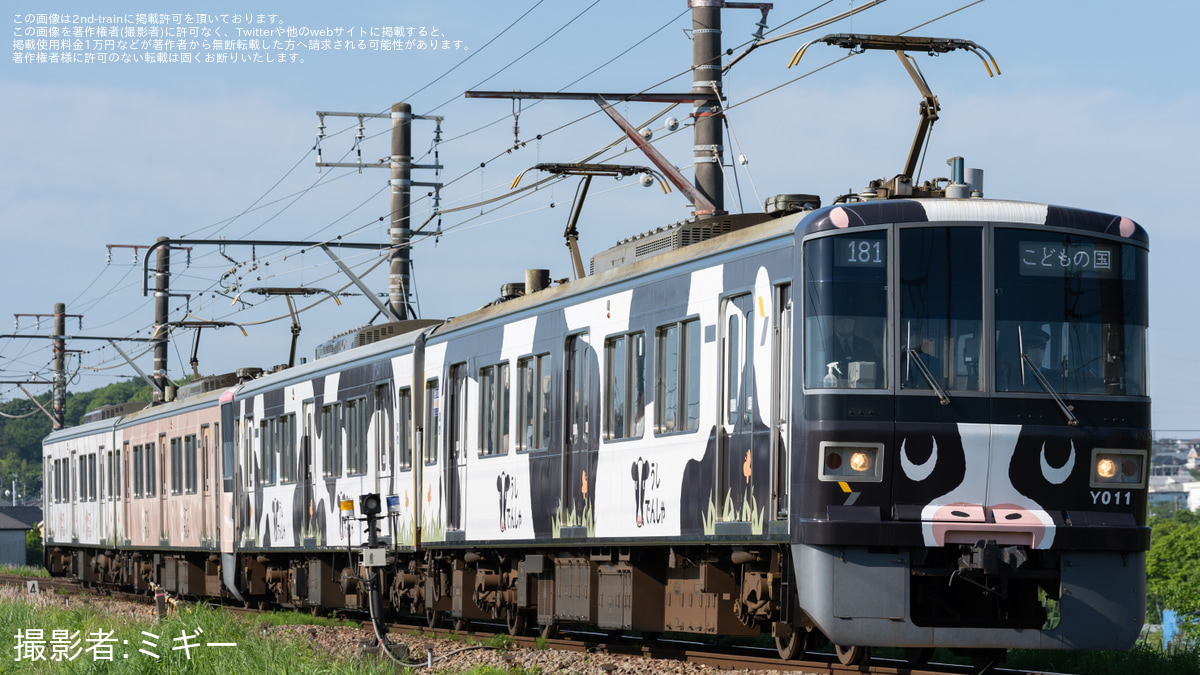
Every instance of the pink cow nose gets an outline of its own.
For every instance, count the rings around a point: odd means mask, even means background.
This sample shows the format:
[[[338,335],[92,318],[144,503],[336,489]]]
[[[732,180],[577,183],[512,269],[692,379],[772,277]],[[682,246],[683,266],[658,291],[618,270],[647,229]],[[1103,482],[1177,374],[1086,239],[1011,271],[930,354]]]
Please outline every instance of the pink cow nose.
[[[988,507],[978,504],[956,503],[939,507],[932,515],[932,535],[937,545],[954,544],[974,544],[980,540],[993,540],[1002,545],[1023,545],[1036,548],[1045,535],[1045,526],[1029,509],[1013,504],[1004,504]]]

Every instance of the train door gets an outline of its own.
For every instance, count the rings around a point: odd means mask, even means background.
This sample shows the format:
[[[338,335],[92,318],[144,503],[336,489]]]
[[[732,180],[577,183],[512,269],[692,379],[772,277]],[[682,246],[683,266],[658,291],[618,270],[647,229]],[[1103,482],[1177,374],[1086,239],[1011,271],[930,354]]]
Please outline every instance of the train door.
[[[467,451],[467,365],[463,363],[451,366],[450,373],[448,411],[446,478],[446,492],[447,530],[462,530],[462,492],[465,486],[465,466]]]
[[[118,531],[118,543],[128,544],[129,539],[128,534],[130,524],[131,492],[130,483],[131,479],[128,470],[128,464],[130,460],[130,441],[125,441],[122,446],[123,450],[118,456],[118,473],[122,477],[118,479],[118,489],[123,515],[121,526]]]
[[[313,410],[314,400],[307,400],[302,403],[299,473],[301,496],[301,537],[310,538],[312,533],[313,503],[313,491],[314,461],[312,449]]]
[[[598,419],[594,417],[593,401],[597,396],[598,383],[596,357],[585,333],[568,337],[565,349],[565,372],[562,409],[565,422],[562,455],[562,468],[563,472],[562,497],[559,516],[561,527],[587,527],[595,522],[591,507],[594,498],[595,451],[598,447]]]
[[[201,541],[211,540],[209,525],[209,510],[212,505],[211,479],[210,468],[212,463],[211,454],[214,450],[215,445],[212,436],[212,430],[210,425],[205,424],[201,426],[200,442],[201,446],[201,518],[200,537]]]
[[[77,542],[78,536],[78,532],[76,516],[79,497],[76,493],[76,489],[79,483],[76,465],[76,460],[77,452],[71,449],[67,468],[68,480],[68,488],[67,492],[70,502],[70,521],[72,525],[72,540]]]
[[[773,505],[773,519],[786,520],[788,515],[789,495],[790,428],[792,393],[792,308],[791,285],[785,284],[775,288],[775,295],[771,361],[772,393],[771,403],[772,432],[770,436],[772,463],[774,468],[772,489]]]
[[[722,357],[720,411],[721,428],[718,470],[718,516],[721,521],[748,522],[767,504],[757,495],[755,475],[762,472],[762,459],[769,458],[770,447],[762,420],[761,402],[756,395],[757,380],[754,366],[758,344],[759,322],[756,318],[752,293],[726,299],[722,311],[721,334]]]
[[[392,490],[390,485],[394,459],[393,454],[393,441],[396,433],[392,421],[393,417],[388,385],[385,383],[376,385],[374,389],[373,436],[374,449],[376,457],[376,472],[374,493],[382,495],[392,494]]]

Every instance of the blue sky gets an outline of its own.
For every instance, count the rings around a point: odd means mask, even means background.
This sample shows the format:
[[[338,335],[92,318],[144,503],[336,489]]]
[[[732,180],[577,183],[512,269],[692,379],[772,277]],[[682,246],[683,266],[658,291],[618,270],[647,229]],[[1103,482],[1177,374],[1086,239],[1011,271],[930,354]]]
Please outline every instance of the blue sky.
[[[129,249],[115,249],[107,264],[106,245],[151,244],[158,236],[307,240],[342,235],[359,242],[386,239],[387,171],[316,170],[316,111],[381,112],[404,100],[419,114],[442,115],[441,176],[419,171],[413,179],[444,182],[443,208],[472,204],[504,194],[517,173],[537,163],[577,161],[618,139],[618,130],[587,101],[525,102],[516,120],[522,147],[511,152],[515,111],[509,101],[463,99],[464,90],[685,91],[690,87],[690,16],[684,0],[361,2],[342,7],[317,2],[231,3],[197,0],[186,8],[235,40],[237,27],[222,15],[277,15],[261,27],[378,32],[399,26],[438,32],[450,50],[294,50],[283,63],[17,63],[15,39],[25,48],[26,15],[54,11],[101,17],[163,9],[139,2],[9,2],[10,35],[0,67],[0,225],[5,314],[50,313],[59,301],[84,320],[69,323],[68,333],[145,337],[154,315]],[[1156,430],[1200,437],[1200,305],[1195,270],[1200,241],[1185,192],[1198,181],[1200,98],[1194,68],[1181,55],[1200,14],[1192,2],[986,0],[943,18],[972,0],[889,0],[838,24],[758,50],[735,66],[726,79],[732,155],[749,159],[726,206],[756,211],[770,194],[817,193],[824,201],[900,171],[915,129],[919,95],[897,60],[885,51],[859,55],[795,80],[846,55],[834,47],[814,46],[795,69],[785,67],[800,43],[830,32],[897,33],[936,19],[911,34],[972,39],[995,55],[1003,74],[991,79],[977,58],[962,52],[917,59],[943,109],[931,139],[923,177],[946,175],[945,159],[958,154],[985,171],[987,197],[1045,202],[1115,213],[1139,221],[1151,233],[1151,390]],[[494,299],[504,282],[521,281],[525,268],[550,268],[555,279],[571,275],[562,236],[575,186],[574,181],[548,186],[513,202],[445,214],[443,236],[414,246],[416,288],[422,317],[464,314]],[[276,249],[205,249],[173,257],[173,290],[191,297],[173,299],[174,316],[245,322],[249,338],[232,328],[204,331],[199,349],[202,374],[287,362],[290,320],[283,299],[254,298],[239,312],[227,296],[235,287],[307,285],[335,290],[347,284],[323,255]],[[689,207],[679,193],[642,188],[632,179],[595,181],[579,227],[584,259],[624,237],[688,217]],[[376,311],[366,299],[352,296],[302,313],[301,356],[334,334],[368,322]],[[111,348],[77,340],[75,391],[91,389],[132,373]],[[0,340],[2,379],[48,374],[51,355],[47,340]],[[790,30],[865,4],[867,0],[777,2],[767,28]],[[354,161],[354,119],[329,118],[321,155],[327,161]],[[733,49],[750,37],[759,12],[729,9],[723,15],[724,45]],[[690,134],[658,131],[658,146],[690,176]],[[389,154],[387,124],[368,119],[361,154],[370,163]],[[179,332],[171,349],[171,376],[188,373],[192,333]],[[434,123],[417,122],[413,143],[419,157],[432,147]],[[635,103],[620,109],[635,124],[654,116],[663,104]],[[601,157],[617,163],[646,164],[624,141]],[[50,323],[22,317],[17,332],[48,334]],[[371,287],[386,292],[386,264],[366,276]],[[347,262],[364,270],[378,258],[344,253]],[[428,199],[414,204],[413,217],[422,222],[431,214]],[[0,385],[0,397],[21,398],[19,390]],[[196,46],[183,50],[204,57],[199,23]],[[669,114],[686,119],[688,105]]]

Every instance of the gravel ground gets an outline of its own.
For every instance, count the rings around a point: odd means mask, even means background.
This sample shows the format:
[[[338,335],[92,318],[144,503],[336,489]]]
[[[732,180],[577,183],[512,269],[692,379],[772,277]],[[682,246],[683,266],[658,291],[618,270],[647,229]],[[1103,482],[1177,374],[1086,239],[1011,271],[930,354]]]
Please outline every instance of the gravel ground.
[[[426,648],[433,646],[434,673],[459,673],[478,666],[502,668],[517,666],[527,669],[540,668],[543,673],[559,673],[573,675],[603,675],[607,673],[626,675],[682,675],[705,674],[731,675],[750,671],[717,670],[693,664],[601,653],[589,654],[571,651],[524,649],[501,650],[469,646],[455,641],[392,632],[388,637],[389,641],[406,645],[410,651],[406,662],[426,664]],[[357,652],[362,641],[374,639],[371,629],[318,626],[289,625],[268,628],[271,633],[311,643],[314,649],[330,654],[341,661],[359,658]],[[779,671],[752,671],[759,675],[784,675]]]

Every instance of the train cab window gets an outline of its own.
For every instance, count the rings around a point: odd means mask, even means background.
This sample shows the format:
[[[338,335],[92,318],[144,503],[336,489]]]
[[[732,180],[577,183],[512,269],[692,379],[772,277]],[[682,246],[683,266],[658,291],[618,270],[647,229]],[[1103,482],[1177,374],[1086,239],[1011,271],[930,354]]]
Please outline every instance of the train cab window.
[[[979,371],[983,293],[982,229],[973,227],[923,227],[900,230],[898,263],[900,274],[898,380],[902,389],[931,390],[933,382],[944,390],[980,391],[985,387]]]
[[[1146,395],[1146,352],[1147,318],[1146,251],[1131,244],[1090,236],[1018,229],[996,229],[995,234],[996,333],[994,342],[996,391],[1042,392],[1048,387],[1060,394]]]
[[[701,333],[699,321],[691,320],[660,327],[656,334],[655,405],[655,431],[660,434],[697,430],[699,425]]]
[[[520,425],[518,440],[519,451],[528,451],[548,448],[550,433],[550,358],[548,354],[525,357],[518,361],[519,398],[517,415]]]
[[[638,332],[611,338],[605,341],[605,404],[604,411],[605,435],[607,439],[639,438],[643,436],[645,399],[645,333]]]
[[[423,425],[424,429],[423,438],[424,464],[429,465],[436,464],[438,455],[438,441],[440,437],[440,397],[439,381],[436,377],[426,381],[424,398],[425,404],[423,410]]]
[[[411,470],[413,465],[412,393],[410,388],[406,387],[398,390],[398,427],[396,431],[398,443],[398,454],[394,461],[397,470],[406,471]],[[391,442],[390,437],[387,443],[390,449]]]
[[[392,410],[387,384],[380,384],[375,386],[374,397],[374,410],[375,422],[374,445],[376,450],[378,471],[385,472],[393,460],[395,430],[392,423]]]
[[[237,425],[234,418],[234,409],[232,404],[228,403],[221,406],[221,423],[224,429],[224,436],[219,432],[215,434],[222,450],[221,454],[222,462],[222,492],[232,492],[235,467],[236,450],[235,445],[238,435]]]
[[[809,388],[876,389],[888,387],[888,356],[886,352],[888,313],[888,243],[886,230],[858,231],[808,241],[804,247],[805,301],[805,386]]]
[[[296,450],[296,425],[295,414],[291,413],[280,417],[278,423],[278,440],[280,451],[280,476],[283,483],[296,483],[298,468]]]
[[[322,407],[322,445],[323,475],[327,478],[341,477],[342,471],[341,404],[330,404]]]
[[[348,471],[346,475],[361,475],[366,473],[367,467],[366,432],[366,398],[360,398],[346,402],[346,423]]]
[[[480,437],[479,442],[480,456],[504,455],[508,453],[509,431],[509,392],[509,363],[501,363],[481,368],[479,372],[480,406]]]

